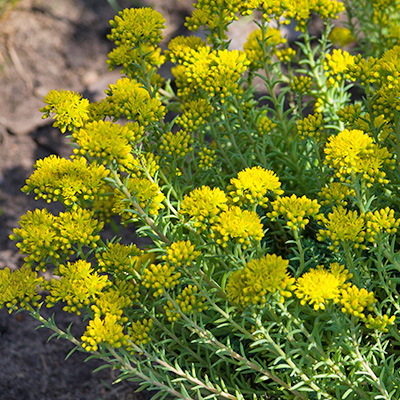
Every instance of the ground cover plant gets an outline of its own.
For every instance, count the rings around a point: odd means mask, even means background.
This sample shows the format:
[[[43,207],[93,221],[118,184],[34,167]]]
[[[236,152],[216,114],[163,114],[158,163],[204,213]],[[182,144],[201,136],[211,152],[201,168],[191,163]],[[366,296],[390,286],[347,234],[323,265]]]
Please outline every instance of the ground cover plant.
[[[120,378],[135,381],[144,389],[155,390],[154,397],[193,399],[396,399],[400,398],[398,321],[400,257],[397,232],[399,224],[400,88],[399,3],[395,1],[338,2],[333,0],[296,1],[199,1],[186,26],[193,31],[203,28],[208,41],[196,36],[175,37],[163,53],[159,46],[165,21],[160,13],[149,8],[125,9],[112,22],[109,38],[117,45],[108,58],[111,69],[121,66],[123,77],[107,89],[105,99],[91,104],[79,94],[62,89],[50,91],[44,99],[43,118],[54,117],[54,125],[70,137],[75,153],[69,160],[53,156],[39,160],[22,191],[65,206],[57,216],[44,209],[26,212],[11,236],[26,260],[21,270],[0,270],[0,304],[13,310],[26,309],[57,337],[70,340],[76,347],[121,372]],[[56,320],[41,317],[41,308],[63,303],[64,311],[81,315],[88,327],[77,337],[57,327]],[[228,29],[237,17],[254,18],[255,29],[241,50],[229,50]],[[140,250],[118,227],[133,224],[152,244]],[[279,29],[293,21],[301,35],[295,43],[289,43]],[[318,16],[325,26],[320,38],[310,37],[308,23]],[[172,63],[173,82],[165,82],[157,70],[166,62]],[[333,28],[332,21],[346,9],[346,26]],[[105,224],[112,224],[117,234],[107,241],[102,234]],[[55,277],[45,280],[45,269],[50,269]]]

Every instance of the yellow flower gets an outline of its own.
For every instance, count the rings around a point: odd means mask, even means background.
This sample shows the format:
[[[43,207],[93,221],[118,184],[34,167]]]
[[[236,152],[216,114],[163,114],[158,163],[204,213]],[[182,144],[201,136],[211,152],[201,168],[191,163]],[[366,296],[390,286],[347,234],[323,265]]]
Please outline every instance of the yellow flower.
[[[109,90],[105,91],[108,96],[104,101],[104,111],[106,115],[117,119],[123,117],[127,118],[129,120],[134,120],[143,126],[159,121],[165,116],[165,108],[159,99],[151,97],[148,91],[140,83],[128,78],[121,78],[114,84],[109,85]]]
[[[370,314],[368,314],[368,315],[364,320],[365,323],[367,328],[375,330],[378,330],[384,333],[388,332],[388,330],[387,326],[390,325],[394,325],[394,322],[396,318],[394,315],[390,317],[386,314],[382,316],[378,315],[374,317]]]
[[[133,198],[143,210],[147,210],[148,214],[154,216],[158,215],[160,209],[164,208],[163,202],[165,198],[164,194],[161,191],[160,187],[155,183],[146,178],[139,178],[131,177],[127,183],[127,188],[129,192],[133,197]],[[115,204],[112,212],[118,213],[125,222],[129,220],[137,220],[137,215],[133,212],[126,211],[134,206],[129,201],[124,192],[117,188],[114,190]]]
[[[304,75],[300,75],[298,76],[294,76],[290,85],[292,90],[296,92],[301,95],[303,95],[310,92],[312,85],[312,78],[308,76]]]
[[[206,147],[202,147],[200,152],[199,150],[198,155],[198,168],[203,170],[207,170],[212,168],[217,158],[215,150],[211,149],[209,149]]]
[[[82,341],[82,347],[89,352],[94,352],[98,350],[100,344],[108,345],[114,348],[118,348],[122,346],[128,346],[128,342],[129,336],[123,333],[123,326],[118,323],[118,316],[111,314],[106,314],[102,320],[99,315],[95,315],[93,319],[89,321],[89,323],[81,339]]]
[[[158,297],[162,295],[164,289],[166,290],[174,288],[178,284],[181,273],[179,272],[175,272],[175,266],[167,264],[151,264],[144,269],[142,278],[142,282],[145,287],[152,290],[155,297]]]
[[[373,310],[373,305],[375,304],[376,300],[373,292],[368,292],[365,288],[360,289],[353,285],[349,287],[341,290],[341,295],[340,302],[342,305],[342,312],[351,314],[362,319],[366,318],[364,311],[366,308],[369,312]]]
[[[53,279],[42,287],[50,292],[46,299],[47,306],[51,307],[60,302],[66,303],[62,310],[71,313],[81,314],[81,309],[88,308],[97,296],[106,288],[111,284],[107,276],[101,275],[94,271],[91,264],[83,259],[72,263],[68,262],[67,265],[60,265],[56,268],[55,273],[60,276],[60,279]]]
[[[144,319],[140,321],[134,321],[128,329],[128,334],[130,341],[138,345],[149,343],[151,339],[149,335],[151,331],[153,324],[153,319]]]
[[[226,195],[220,188],[211,188],[207,186],[202,186],[201,188],[197,188],[184,197],[183,201],[181,202],[180,213],[185,216],[186,215],[188,220],[194,220],[194,226],[205,230],[209,224],[213,224],[221,211],[224,211],[228,209],[227,202],[228,200]]]
[[[5,305],[9,310],[10,313],[20,307],[25,309],[29,303],[33,306],[37,306],[41,296],[38,294],[40,286],[44,279],[43,277],[38,277],[36,272],[32,271],[28,265],[14,271],[8,268],[0,269],[0,309]]]
[[[208,100],[199,98],[200,99],[188,100],[181,106],[181,113],[177,119],[176,118],[176,123],[181,126],[189,132],[193,132],[205,124],[209,119],[213,112],[213,108]]]
[[[80,157],[73,160],[68,160],[51,154],[51,156],[38,160],[35,165],[35,172],[27,179],[26,184],[21,190],[26,193],[33,191],[36,195],[35,199],[42,198],[48,202],[55,201],[60,201],[67,206],[73,205],[80,201],[95,200],[95,197],[103,195],[104,185],[103,179],[108,176],[109,172],[105,167],[96,163],[88,164],[84,158]]]
[[[309,217],[315,217],[319,211],[320,206],[316,200],[309,199],[305,196],[299,197],[293,194],[292,196],[279,197],[272,204],[273,211],[268,213],[267,216],[273,221],[280,216],[287,218],[287,225],[291,230],[304,229],[309,222]]]
[[[377,236],[385,233],[390,235],[396,233],[400,224],[400,219],[396,219],[394,210],[387,207],[384,209],[377,210],[373,212],[368,212],[366,215],[367,227],[366,232],[368,236],[371,236],[369,240],[374,241]]]
[[[149,7],[144,7],[140,8],[128,8],[119,12],[115,19],[110,21],[110,25],[112,26],[111,33],[106,37],[115,42],[116,45],[127,45],[131,47],[134,47],[143,43],[144,42],[148,42],[155,45],[159,43],[163,37],[162,34],[162,29],[164,29],[165,20],[161,14]]]
[[[96,158],[101,163],[108,164],[115,160],[117,164],[123,166],[132,160],[132,147],[131,143],[134,142],[137,137],[135,130],[135,125],[132,123],[121,126],[108,121],[95,121],[88,124],[83,128],[72,134],[79,148],[74,150],[75,154],[84,156],[87,155],[92,158]]]
[[[216,239],[216,242],[226,248],[228,242],[232,241],[233,243],[242,245],[243,249],[245,249],[250,245],[252,240],[259,241],[264,237],[263,226],[258,215],[253,211],[243,210],[236,206],[232,206],[218,216],[215,222],[212,226],[212,231],[211,238]]]
[[[98,265],[100,266],[100,272],[104,272],[110,274],[115,274],[122,277],[134,274],[134,272],[139,270],[141,263],[141,256],[143,252],[133,244],[129,246],[118,243],[108,243],[107,247],[101,252],[95,254],[98,261]]]
[[[363,244],[366,232],[365,231],[365,219],[363,215],[358,216],[357,211],[347,210],[341,206],[337,207],[334,207],[332,213],[328,213],[328,218],[322,215],[320,216],[320,220],[325,229],[319,230],[319,235],[317,238],[320,242],[329,237],[332,241],[332,245],[328,248],[337,252],[340,244],[353,244],[355,248],[366,248]]]
[[[66,130],[73,131],[82,127],[89,118],[89,102],[87,99],[83,99],[81,95],[74,92],[61,89],[60,91],[52,90],[45,96],[44,101],[47,105],[39,110],[44,113],[43,118],[48,118],[51,114],[55,114],[56,120],[53,125],[55,127],[59,127],[63,134]]]
[[[257,70],[262,68],[262,64],[264,57],[263,50],[259,42],[262,41],[262,29],[257,29],[250,34],[247,40],[244,44],[243,49],[246,54],[247,58],[250,62],[250,69]],[[286,43],[287,39],[282,37],[279,29],[268,27],[264,38],[265,42],[265,46],[270,49],[271,54],[276,53],[278,45]]]
[[[229,276],[226,291],[229,299],[233,302],[245,307],[250,304],[261,305],[266,302],[268,294],[279,292],[282,303],[285,297],[290,297],[295,279],[291,277],[287,271],[289,261],[285,260],[281,257],[274,254],[269,254],[259,259],[251,259],[242,270],[234,271]]]
[[[320,193],[317,195],[321,198],[326,200],[321,201],[321,205],[338,205],[347,206],[347,200],[350,196],[355,196],[355,191],[347,186],[341,183],[337,182],[333,182],[329,184],[329,187],[322,187]]]
[[[335,170],[335,176],[344,181],[359,174],[367,181],[369,186],[376,181],[380,183],[389,183],[385,178],[386,173],[380,169],[386,164],[392,167],[394,161],[388,150],[375,144],[372,138],[360,130],[349,130],[345,129],[337,135],[333,135],[329,137],[328,142],[324,151],[326,155],[324,163]]]
[[[355,57],[351,55],[347,52],[340,49],[333,49],[332,55],[328,53],[325,55],[326,59],[324,62],[325,75],[326,75],[330,84],[336,87],[340,81],[344,78],[349,65],[354,65]]]
[[[337,112],[339,119],[343,122],[350,124],[352,124],[360,117],[361,113],[361,105],[358,103],[353,104],[355,105],[352,104],[345,106]]]
[[[348,28],[340,27],[334,27],[328,37],[331,42],[340,46],[341,47],[343,47],[355,41],[356,40],[349,29]]]
[[[201,255],[200,251],[195,250],[195,245],[192,244],[190,240],[185,241],[178,241],[173,243],[166,249],[168,254],[162,258],[167,261],[165,262],[169,265],[173,264],[179,266],[185,265],[189,266],[194,260]]]
[[[159,146],[159,148],[169,155],[175,158],[184,157],[188,154],[193,150],[192,146],[194,141],[190,134],[182,130],[175,133],[169,132],[163,135],[162,141],[162,145]]]
[[[267,195],[279,195],[283,194],[283,190],[281,188],[281,183],[276,175],[273,171],[265,169],[259,166],[256,166],[251,168],[247,168],[239,172],[236,178],[232,178],[230,181],[231,184],[227,187],[230,196],[233,202],[241,206],[252,205],[255,203],[265,207],[267,206],[268,199]]]
[[[21,254],[27,255],[24,262],[31,267],[35,262],[39,263],[39,267],[44,269],[46,263],[59,258],[60,256],[57,252],[61,246],[61,241],[55,225],[56,217],[45,209],[37,209],[32,212],[29,211],[21,217],[19,222],[20,228],[15,228],[12,235],[10,235],[10,239],[19,242],[15,245],[19,248]]]
[[[319,139],[324,130],[323,124],[323,117],[321,113],[314,113],[316,114],[311,114],[303,119],[297,121],[297,131],[301,139],[305,139],[306,137]]]
[[[187,285],[189,286],[185,287],[175,300],[180,309],[184,313],[191,314],[195,312],[195,311],[200,312],[207,309],[208,307],[204,305],[206,298],[199,295],[197,286]],[[174,322],[180,318],[180,314],[171,301],[168,301],[164,308],[166,314],[169,321]]]
[[[306,273],[297,279],[295,295],[301,300],[301,305],[309,304],[312,305],[315,310],[324,310],[326,305],[329,300],[333,300],[336,304],[340,298],[341,289],[347,287],[346,281],[352,277],[348,270],[343,268],[345,267],[336,263],[330,264],[330,271],[324,268],[324,266],[320,265]]]
[[[123,295],[117,290],[111,288],[106,291],[102,292],[94,298],[94,304],[91,305],[91,308],[95,315],[102,316],[109,314],[115,315],[120,323],[124,323],[128,321],[128,317],[122,317],[124,310],[125,309],[131,306],[131,297]]]
[[[258,134],[261,136],[268,134],[275,128],[276,128],[277,124],[269,119],[268,117],[264,116],[262,116],[258,122],[257,125],[258,130]]]
[[[169,41],[168,48],[165,52],[165,54],[168,60],[174,63],[176,63],[180,60],[185,58],[189,50],[194,49],[192,50],[197,50],[202,47],[207,47],[207,43],[197,36],[177,36]]]
[[[92,248],[97,247],[97,243],[100,239],[99,232],[103,229],[104,223],[94,219],[94,212],[83,208],[78,208],[64,212],[60,212],[59,216],[56,218],[55,225],[59,233],[59,239],[62,243],[60,249],[66,252],[75,244],[82,246],[88,246]]]

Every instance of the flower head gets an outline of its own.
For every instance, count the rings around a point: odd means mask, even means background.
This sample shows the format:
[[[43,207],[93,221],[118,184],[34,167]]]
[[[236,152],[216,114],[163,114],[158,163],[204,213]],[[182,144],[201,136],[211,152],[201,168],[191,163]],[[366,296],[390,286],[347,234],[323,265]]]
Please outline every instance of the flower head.
[[[323,117],[321,113],[314,113],[316,114],[311,114],[303,119],[297,121],[297,131],[301,139],[305,139],[306,137],[319,139],[324,130],[323,123]]]
[[[202,126],[208,121],[213,112],[213,108],[209,101],[205,99],[199,98],[198,99],[188,100],[181,106],[181,115],[177,118],[176,123],[183,127],[183,128],[189,132],[193,132]]]
[[[24,308],[29,304],[36,306],[41,297],[38,293],[40,288],[40,284],[44,281],[44,277],[38,277],[37,272],[34,272],[28,265],[14,271],[8,268],[0,269],[0,309],[5,305],[9,310],[10,313],[19,307]]]
[[[305,196],[299,197],[293,194],[292,196],[278,197],[272,204],[273,211],[267,214],[272,221],[281,215],[287,219],[287,225],[291,230],[304,229],[309,222],[309,217],[315,217],[319,211],[320,206],[316,200],[309,199]]]
[[[63,310],[70,313],[76,313],[80,315],[82,309],[89,306],[100,293],[111,284],[106,275],[100,275],[93,269],[91,264],[83,259],[72,263],[68,262],[66,266],[62,264],[56,268],[55,273],[60,276],[60,280],[54,278],[43,287],[50,292],[46,299],[47,306],[50,307],[59,302],[65,302]]]
[[[143,319],[133,322],[128,329],[128,334],[130,341],[136,344],[136,345],[140,345],[148,343],[151,339],[149,335],[151,331],[153,324],[153,319]]]
[[[329,39],[333,44],[338,45],[341,47],[343,47],[355,41],[356,40],[349,29],[348,28],[340,27],[334,27],[329,35]]]
[[[81,339],[82,341],[82,346],[86,351],[91,352],[97,351],[100,345],[108,345],[114,348],[118,348],[122,346],[128,346],[128,342],[129,336],[123,333],[123,326],[118,322],[118,318],[116,315],[108,313],[102,319],[97,313],[89,323]]]
[[[382,169],[385,164],[393,165],[392,156],[385,147],[381,147],[375,144],[372,138],[360,130],[349,130],[345,129],[337,135],[333,135],[329,137],[325,150],[326,157],[324,163],[335,170],[335,175],[342,181],[359,174],[368,182],[370,187],[372,182],[389,183],[385,178],[386,174]]]
[[[347,52],[340,49],[333,49],[332,54],[328,53],[325,55],[326,59],[324,62],[324,67],[328,81],[331,85],[338,86],[338,82],[340,82],[344,77],[349,65],[353,65],[355,57],[351,55]]]
[[[353,285],[349,287],[341,290],[341,295],[340,302],[342,306],[342,312],[351,314],[364,320],[366,317],[364,313],[365,309],[369,311],[373,311],[373,305],[377,302],[373,292],[369,292],[363,288],[359,289],[357,286]]]
[[[283,194],[283,190],[281,188],[281,183],[276,175],[273,171],[265,169],[259,166],[256,166],[251,168],[247,168],[239,172],[236,178],[232,178],[228,187],[230,197],[232,198],[233,202],[241,206],[257,204],[267,207],[268,198],[267,195],[279,195]]]
[[[365,231],[365,219],[363,215],[358,216],[357,211],[347,210],[341,206],[337,207],[334,207],[332,212],[328,214],[328,217],[322,216],[320,218],[321,223],[325,229],[319,230],[318,240],[322,241],[329,237],[332,241],[332,245],[328,248],[337,252],[340,244],[352,244],[356,248],[366,248],[363,244],[366,232]]]
[[[74,92],[61,89],[60,91],[52,90],[45,96],[44,101],[47,105],[39,110],[44,113],[43,118],[48,118],[51,114],[55,114],[56,120],[53,125],[55,127],[59,127],[63,134],[66,130],[73,131],[82,127],[89,118],[89,102],[87,99],[83,99],[81,95]]]
[[[300,75],[298,76],[294,75],[292,81],[290,85],[292,90],[299,94],[299,95],[303,95],[310,92],[312,85],[312,78],[306,75]]]
[[[112,26],[111,33],[107,36],[110,40],[114,41],[116,45],[126,45],[133,47],[140,45],[144,42],[148,42],[152,44],[158,44],[163,37],[162,34],[162,29],[164,29],[165,20],[161,14],[149,7],[144,7],[140,8],[128,8],[119,12],[115,19],[110,21],[110,25]]]
[[[296,289],[295,293],[298,298],[301,299],[301,304],[304,305],[308,302],[316,310],[324,310],[326,305],[329,300],[333,300],[336,304],[339,301],[341,289],[347,287],[346,281],[352,277],[348,270],[343,268],[345,267],[336,263],[330,264],[330,271],[324,268],[324,266],[320,265],[299,277],[296,283]]]
[[[276,128],[277,124],[270,119],[266,116],[262,116],[258,121],[257,126],[258,130],[258,134],[261,136],[268,134],[275,128]]]
[[[366,232],[369,237],[370,235],[370,241],[374,241],[377,236],[383,234],[395,234],[397,231],[400,224],[400,219],[396,219],[394,210],[387,207],[384,209],[377,210],[373,212],[368,212],[366,215],[367,227]]]
[[[234,272],[229,275],[228,282],[226,288],[229,299],[233,302],[245,307],[250,304],[257,304],[261,305],[265,303],[268,295],[278,292],[282,297],[281,302],[286,297],[290,297],[295,279],[291,277],[287,271],[289,261],[285,260],[281,257],[274,254],[268,254],[264,257],[259,259],[253,259],[242,269]]]
[[[160,150],[162,150],[167,154],[176,158],[184,157],[188,154],[193,150],[192,146],[194,141],[190,134],[182,130],[175,133],[169,132],[163,135],[162,141],[162,145],[160,145]]]
[[[103,179],[110,173],[105,167],[94,162],[90,164],[82,157],[77,158],[72,161],[52,155],[42,159],[38,160],[35,165],[35,172],[27,179],[26,184],[21,190],[27,193],[33,191],[36,195],[35,199],[42,198],[48,202],[55,201],[60,201],[67,206],[73,205],[80,201],[94,201],[96,196],[103,196],[104,183]]]
[[[178,241],[171,244],[167,249],[167,255],[162,258],[166,261],[168,265],[173,264],[179,267],[180,266],[185,265],[189,266],[198,256],[200,256],[201,252],[195,249],[195,245],[192,244],[190,240],[185,241]]]
[[[228,200],[226,195],[220,188],[211,188],[207,186],[203,186],[195,189],[187,195],[186,194],[181,204],[180,213],[187,217],[187,219],[195,221],[194,222],[195,227],[199,227],[202,229],[206,229],[209,224],[213,224],[220,212],[227,210],[228,206],[227,205]]]
[[[179,279],[181,275],[180,271],[175,273],[175,266],[167,264],[150,264],[144,269],[142,277],[142,283],[147,289],[151,289],[154,296],[157,297],[161,296],[164,290],[172,289],[179,283]]]
[[[259,241],[263,238],[264,234],[263,231],[263,227],[259,217],[254,211],[243,210],[239,207],[235,206],[231,206],[225,211],[220,214],[211,228],[213,232],[210,237],[217,239],[215,241],[225,247],[227,246],[228,242],[232,242],[236,244],[240,244],[244,249],[250,245],[252,240]]]

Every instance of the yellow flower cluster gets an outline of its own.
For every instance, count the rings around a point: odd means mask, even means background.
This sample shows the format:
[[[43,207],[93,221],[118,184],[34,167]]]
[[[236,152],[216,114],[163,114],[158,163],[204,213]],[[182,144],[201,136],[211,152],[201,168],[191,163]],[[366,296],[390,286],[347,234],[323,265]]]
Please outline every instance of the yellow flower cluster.
[[[100,268],[100,272],[106,273],[123,277],[129,275],[133,275],[135,271],[139,271],[141,263],[141,257],[143,252],[133,244],[129,245],[125,245],[118,243],[108,243],[107,247],[101,252],[96,253],[96,257]]]
[[[127,189],[134,199],[143,210],[147,210],[148,214],[153,216],[158,215],[160,209],[164,208],[163,202],[165,198],[164,194],[161,191],[160,187],[155,183],[146,178],[138,178],[132,177],[126,182]],[[115,201],[113,211],[117,214],[119,214],[124,222],[137,219],[135,212],[126,211],[133,206],[129,202],[129,200],[124,192],[117,188],[116,188],[114,192]]]
[[[208,47],[202,47],[197,50],[190,49],[183,59],[178,60],[182,65],[184,69],[172,70],[175,76],[177,72],[181,76],[177,78],[178,95],[182,98],[187,99],[194,95],[202,97],[218,95],[223,103],[225,97],[232,95],[239,95],[241,91],[238,83],[241,76],[246,70],[249,63],[244,52],[236,50],[212,50]]]
[[[38,209],[33,212],[29,211],[21,217],[19,222],[20,228],[15,228],[10,236],[10,240],[19,241],[16,245],[22,254],[26,254],[25,262],[29,265],[33,265],[38,262],[38,268],[44,269],[46,264],[51,261],[55,262],[60,258],[61,254],[68,259],[73,252],[71,249],[73,245],[85,245],[95,248],[100,237],[98,234],[103,227],[103,223],[93,218],[94,214],[92,211],[80,208],[61,213],[57,218],[45,209],[41,210]]]
[[[355,191],[346,185],[339,182],[331,182],[328,187],[322,187],[320,193],[318,194],[321,199],[326,199],[321,201],[321,205],[340,205],[345,206],[348,204],[346,200],[351,196],[355,196]]]
[[[199,50],[197,49],[208,47],[207,43],[197,36],[177,36],[169,41],[167,50],[165,51],[165,55],[167,59],[173,63],[177,63],[180,60],[185,59],[187,53],[191,50]]]
[[[339,82],[344,78],[351,78],[345,73],[348,69],[350,65],[354,65],[355,56],[350,55],[349,53],[340,49],[333,49],[332,55],[328,53],[325,55],[326,59],[324,62],[324,69],[326,72],[325,74],[328,79],[329,84],[337,87]]]
[[[369,292],[363,288],[359,289],[357,286],[353,285],[341,291],[340,302],[342,306],[342,313],[348,313],[362,319],[366,318],[364,311],[366,309],[369,311],[373,311],[373,306],[376,301],[376,299],[373,292]]]
[[[287,48],[277,49],[275,53],[279,61],[283,62],[284,63],[289,63],[292,61],[296,54],[296,52],[293,48],[289,47],[285,47]]]
[[[139,345],[148,343],[151,339],[149,334],[153,326],[153,319],[145,319],[133,322],[128,329],[128,334],[130,341],[134,343],[139,346]]]
[[[263,9],[263,17],[269,20],[273,19],[280,20],[284,19],[284,23],[289,24],[290,20],[294,20],[298,23],[296,29],[304,31],[309,20],[312,12],[319,14],[322,19],[334,19],[338,18],[338,15],[345,10],[343,3],[335,0],[305,0],[289,1],[267,0],[262,3]]]
[[[387,207],[384,209],[377,210],[373,212],[368,212],[366,215],[366,232],[369,237],[372,242],[376,236],[380,235],[385,233],[390,235],[396,233],[400,224],[400,219],[396,219],[394,210]]]
[[[195,189],[187,195],[186,194],[181,204],[180,213],[190,220],[194,221],[194,226],[203,230],[205,230],[209,224],[213,224],[216,220],[221,211],[225,211],[228,207],[227,205],[228,199],[225,193],[220,188],[211,188],[207,186],[203,186]]]
[[[326,228],[319,230],[318,240],[322,241],[328,238],[332,239],[332,244],[329,248],[337,253],[340,244],[346,244],[354,245],[355,248],[360,248],[365,249],[366,246],[362,244],[364,242],[366,233],[365,230],[365,220],[364,215],[358,215],[357,211],[347,210],[341,206],[334,207],[332,212],[328,214],[328,218],[320,214],[320,223]]]
[[[345,129],[338,134],[330,136],[324,151],[326,155],[324,163],[335,170],[335,176],[342,181],[344,181],[359,174],[368,182],[368,186],[375,182],[383,184],[387,184],[389,180],[385,179],[386,173],[380,169],[387,165],[392,169],[395,161],[389,151],[384,147],[375,144],[372,138],[360,130],[349,130]]]
[[[331,42],[336,45],[343,47],[355,41],[356,40],[349,29],[348,28],[340,27],[339,28],[338,26],[333,28],[328,37]]]
[[[231,206],[217,217],[215,222],[212,226],[211,238],[217,240],[215,241],[223,247],[227,246],[228,242],[232,242],[235,244],[240,244],[244,250],[250,245],[252,240],[259,241],[264,237],[263,226],[259,217],[255,211],[242,210],[240,207],[235,206]]]
[[[109,172],[104,166],[100,165],[95,162],[88,164],[84,158],[77,158],[71,161],[54,155],[51,155],[43,159],[38,160],[35,164],[35,172],[27,179],[26,184],[21,190],[26,193],[34,192],[36,196],[35,199],[41,198],[50,203],[52,201],[60,201],[67,206],[75,205],[79,202],[83,202],[89,200],[93,202],[97,196],[102,197],[104,186],[104,178],[108,176]]]
[[[163,264],[151,264],[144,269],[142,277],[142,282],[145,287],[152,290],[154,296],[158,297],[162,295],[164,289],[166,290],[174,288],[179,282],[179,278],[182,276],[180,272],[175,272],[175,266],[171,265]]]
[[[220,39],[227,39],[226,34],[220,32],[221,26],[226,31],[229,24],[239,18],[235,15],[240,11],[238,7],[240,3],[238,0],[216,0],[212,1],[208,0],[198,0],[197,3],[192,4],[195,8],[191,16],[186,18],[185,26],[192,31],[197,31],[201,26],[209,30],[213,37],[218,37],[218,33],[220,35]]]
[[[114,84],[109,85],[109,90],[105,91],[108,97],[102,101],[105,115],[115,118],[125,117],[129,120],[135,120],[142,126],[146,126],[163,118],[165,114],[165,109],[160,100],[154,97],[152,98],[147,90],[140,83],[128,78],[121,78]]]
[[[293,76],[292,83],[291,81],[290,86],[292,90],[300,95],[303,95],[309,93],[311,89],[312,85],[312,78],[308,76],[304,75],[295,76],[297,75]]]
[[[167,154],[175,158],[184,157],[192,151],[193,151],[193,147],[190,147],[193,145],[194,141],[190,134],[182,130],[175,133],[169,132],[163,135],[162,144],[158,147],[162,150]]]
[[[73,133],[74,139],[80,148],[73,151],[78,156],[88,156],[92,158],[98,159],[99,163],[107,164],[114,161],[119,165],[123,166],[132,161],[132,143],[140,139],[143,134],[143,128],[136,123],[129,123],[123,126],[107,121],[100,120],[86,124],[85,127]]]
[[[265,169],[259,166],[256,166],[251,168],[247,168],[239,172],[236,178],[232,178],[228,187],[229,195],[234,203],[236,203],[240,206],[253,206],[254,204],[266,207],[269,200],[268,195],[282,195],[283,193],[279,179],[273,171]]]
[[[56,120],[52,126],[60,128],[61,132],[65,133],[66,130],[73,131],[82,127],[89,118],[89,102],[87,99],[83,99],[81,95],[74,92],[61,89],[60,91],[52,90],[45,96],[44,101],[47,105],[39,110],[44,113],[43,119],[48,118],[51,114],[55,114]]]
[[[132,48],[142,44],[144,42],[148,42],[155,45],[159,43],[162,39],[162,29],[164,29],[165,20],[161,14],[149,7],[144,7],[140,8],[128,8],[119,12],[115,19],[110,21],[110,25],[112,26],[111,33],[106,37],[115,42],[116,45],[126,45]]]
[[[307,137],[319,139],[323,131],[323,127],[322,125],[323,121],[323,117],[321,113],[314,113],[316,114],[311,114],[303,119],[297,121],[297,131],[301,139],[305,139]]]
[[[243,46],[243,49],[246,54],[247,58],[250,62],[249,68],[252,70],[257,70],[264,67],[262,63],[265,57],[270,57],[270,55],[274,54],[278,51],[277,46],[287,43],[287,39],[282,37],[279,29],[268,27],[268,28],[263,39],[262,34],[262,30],[258,29],[252,32]],[[267,54],[264,54],[263,49],[260,42],[264,40],[265,41],[265,45],[268,51]]]
[[[157,174],[160,169],[159,161],[160,157],[151,153],[142,153],[137,155],[132,161],[131,164],[127,166],[127,170],[132,177],[137,178],[145,179],[148,175],[155,179]]]
[[[262,136],[270,133],[270,132],[278,125],[266,116],[262,116],[264,117],[261,117],[257,124],[257,130],[259,135]]]
[[[290,276],[287,270],[289,265],[289,261],[284,259],[280,256],[273,254],[269,254],[259,259],[253,259],[242,269],[233,272],[229,275],[226,290],[229,300],[243,307],[250,305],[263,305],[267,300],[268,294],[280,293],[282,303],[286,297],[291,297],[291,291],[294,286],[295,279]]]
[[[89,308],[91,304],[98,295],[111,284],[106,275],[100,275],[95,271],[90,263],[84,260],[80,260],[71,263],[69,262],[65,265],[61,264],[56,268],[55,273],[61,277],[58,279],[53,278],[42,285],[43,289],[49,291],[49,295],[46,296],[46,301],[47,307],[51,307],[60,302],[66,303],[62,310],[71,313],[81,314],[81,309]]]
[[[203,147],[198,153],[198,168],[204,170],[211,169],[217,158],[215,150],[207,148],[208,147]]]
[[[175,265],[179,267],[183,265],[189,266],[195,259],[201,255],[201,251],[195,250],[195,245],[193,245],[189,239],[185,241],[178,241],[173,243],[167,247],[167,255],[163,256],[163,260],[165,260],[167,265],[171,265],[171,264]]]
[[[101,344],[108,345],[113,348],[119,348],[122,346],[128,346],[128,342],[129,336],[123,333],[123,326],[118,321],[118,316],[111,314],[106,314],[103,319],[99,315],[95,315],[93,319],[89,321],[89,323],[81,339],[83,348],[88,352],[96,352]]]
[[[41,296],[38,294],[40,286],[44,279],[43,277],[38,277],[36,272],[32,271],[29,266],[25,266],[14,271],[8,268],[0,269],[0,309],[5,305],[9,310],[10,313],[19,307],[26,308],[29,303],[33,306],[37,306]]]
[[[378,330],[382,332],[388,332],[388,330],[387,326],[390,325],[394,325],[394,322],[396,318],[397,317],[393,316],[389,317],[386,313],[382,316],[378,315],[374,317],[370,314],[368,314],[368,315],[364,320],[365,324],[368,329]]]
[[[343,265],[339,265],[339,263],[332,263],[330,266],[330,270],[326,269],[323,265],[319,265],[315,268],[304,274],[297,279],[295,287],[295,293],[298,298],[301,299],[301,305],[305,305],[307,303],[313,306],[314,310],[325,310],[326,305],[331,299],[335,304],[340,300],[341,289],[347,288],[350,284],[345,282],[353,276]]]
[[[195,286],[189,285],[185,287],[175,300],[181,311],[181,312],[189,314],[193,313],[194,311],[201,312],[209,308],[203,304],[207,299],[203,296],[199,296],[198,292],[198,288]],[[171,301],[168,301],[164,308],[167,317],[170,322],[176,321],[180,318],[180,314]]]
[[[181,112],[182,112],[176,120],[176,123],[181,126],[189,132],[193,132],[205,124],[209,119],[213,112],[213,108],[211,104],[205,99],[199,98],[200,99],[189,100],[184,103],[181,107]]]
[[[305,226],[310,222],[309,217],[314,217],[319,213],[320,206],[316,200],[312,200],[304,196],[298,197],[294,194],[291,196],[279,197],[272,204],[273,211],[266,214],[273,221],[281,216],[287,220],[286,225],[292,230],[305,229]]]
[[[362,109],[361,111],[361,106],[358,102],[354,104],[346,105],[336,113],[341,121],[349,124],[353,124],[361,115]]]
[[[102,292],[94,298],[94,304],[91,305],[91,308],[95,315],[104,316],[108,314],[115,315],[120,323],[126,323],[128,320],[127,316],[123,317],[124,309],[130,307],[132,302],[130,296],[122,295],[117,289],[110,288],[106,291]]]

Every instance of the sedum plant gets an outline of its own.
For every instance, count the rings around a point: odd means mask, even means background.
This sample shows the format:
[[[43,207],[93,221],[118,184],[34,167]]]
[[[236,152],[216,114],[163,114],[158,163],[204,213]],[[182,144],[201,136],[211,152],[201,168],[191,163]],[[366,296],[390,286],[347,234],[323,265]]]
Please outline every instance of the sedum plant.
[[[122,77],[106,91],[104,100],[92,103],[77,93],[52,89],[44,99],[43,116],[55,118],[54,125],[70,137],[74,152],[70,160],[52,156],[39,160],[22,191],[65,207],[57,216],[42,208],[26,212],[11,237],[26,259],[20,270],[0,270],[0,303],[11,311],[25,309],[58,337],[69,340],[80,350],[120,371],[120,378],[138,382],[141,389],[156,390],[153,398],[210,399],[400,399],[399,355],[400,335],[398,330],[400,265],[399,243],[400,71],[400,47],[395,35],[388,37],[385,31],[395,32],[391,10],[398,10],[399,2],[370,0],[361,2],[326,0],[298,1],[199,1],[185,25],[192,31],[203,29],[208,40],[195,36],[173,38],[163,53],[159,47],[165,19],[151,8],[126,9],[112,20],[109,38],[116,44],[108,59],[110,69],[121,67]],[[87,327],[77,338],[57,326],[55,318],[45,319],[40,310],[61,303],[65,312],[81,315]],[[241,50],[230,50],[227,31],[240,16],[253,17],[255,29]],[[116,229],[115,238],[106,240],[103,229],[110,225],[135,228],[137,235],[151,239],[151,244],[139,249],[126,230]],[[279,28],[294,21],[300,34],[296,43],[289,43]],[[308,26],[315,16],[324,21],[320,38],[310,36]],[[172,63],[173,82],[165,82],[158,70],[166,62]],[[333,28],[332,22],[347,6],[348,26]],[[354,42],[353,54],[342,48]],[[45,279],[45,269],[50,269],[54,277]],[[364,10],[375,17],[362,17]]]

